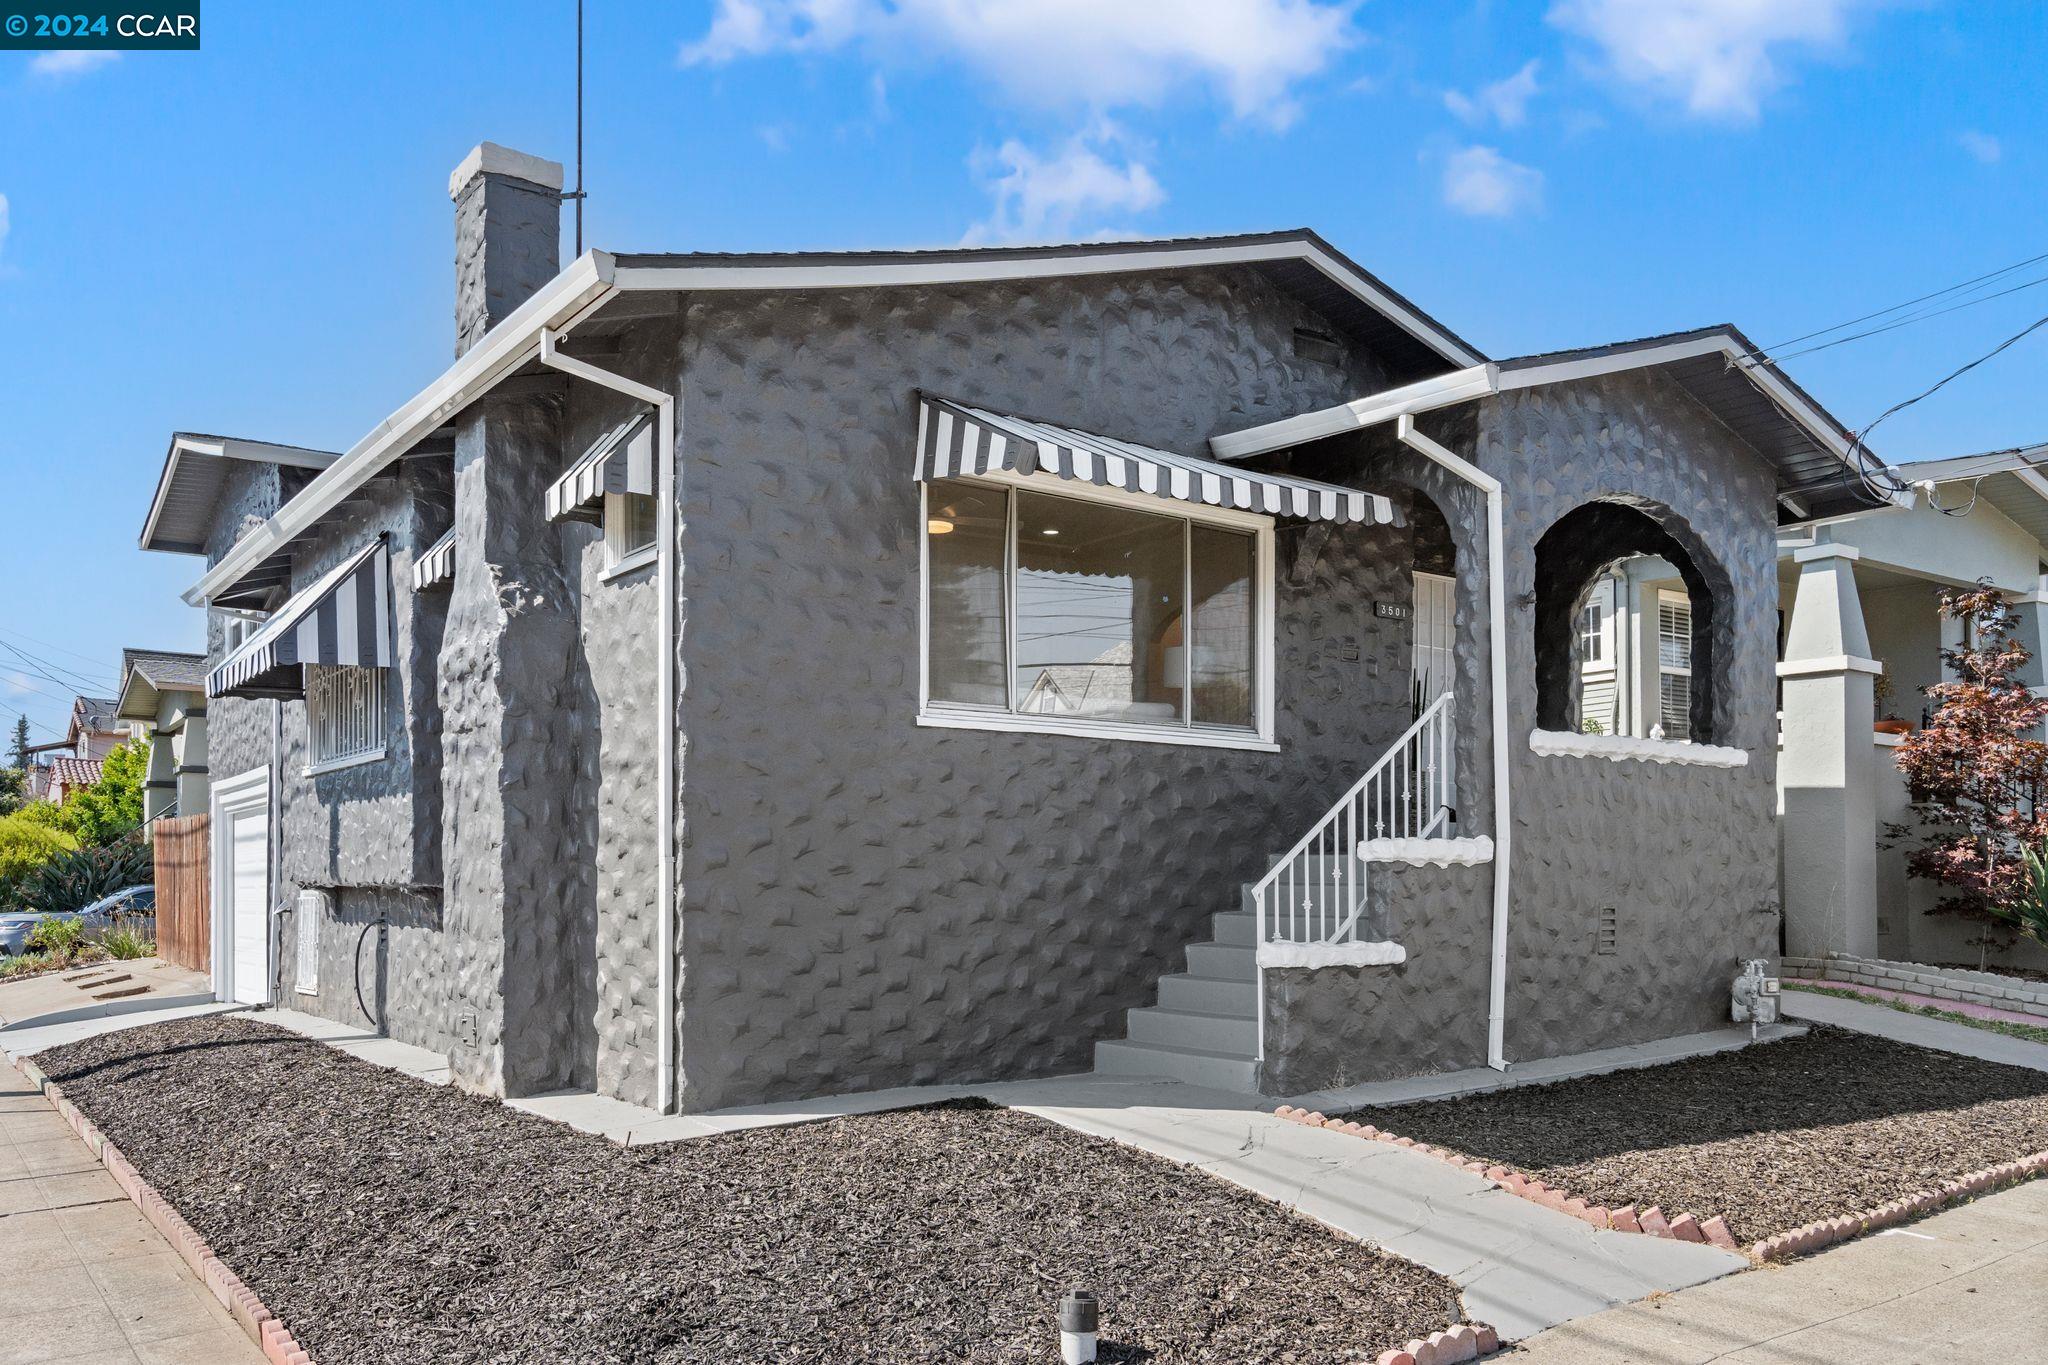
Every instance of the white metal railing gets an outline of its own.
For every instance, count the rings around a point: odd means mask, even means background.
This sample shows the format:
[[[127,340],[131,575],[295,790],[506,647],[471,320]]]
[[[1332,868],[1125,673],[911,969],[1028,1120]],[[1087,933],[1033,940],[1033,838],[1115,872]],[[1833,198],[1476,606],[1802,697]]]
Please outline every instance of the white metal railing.
[[[1329,944],[1357,942],[1357,923],[1367,902],[1367,865],[1359,856],[1359,846],[1369,839],[1415,839],[1436,837],[1452,816],[1455,729],[1452,693],[1439,696],[1370,769],[1253,888],[1253,907],[1258,919],[1258,943]]]

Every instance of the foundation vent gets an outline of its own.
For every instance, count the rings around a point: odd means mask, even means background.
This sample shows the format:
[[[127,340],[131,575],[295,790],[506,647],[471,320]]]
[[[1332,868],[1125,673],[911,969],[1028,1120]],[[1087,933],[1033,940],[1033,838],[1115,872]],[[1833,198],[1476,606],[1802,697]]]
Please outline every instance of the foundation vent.
[[[1605,907],[1598,911],[1596,934],[1596,954],[1601,955],[1613,955],[1617,952],[1618,934],[1618,907]]]

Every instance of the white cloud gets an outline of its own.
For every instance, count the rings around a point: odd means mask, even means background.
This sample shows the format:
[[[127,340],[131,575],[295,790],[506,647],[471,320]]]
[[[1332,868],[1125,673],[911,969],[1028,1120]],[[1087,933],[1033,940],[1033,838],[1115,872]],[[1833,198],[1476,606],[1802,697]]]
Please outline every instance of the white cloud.
[[[1444,164],[1443,191],[1445,202],[1455,210],[1472,216],[1505,217],[1541,206],[1544,181],[1541,171],[1510,161],[1494,148],[1474,145],[1453,153]]]
[[[829,52],[855,46],[882,64],[935,58],[959,62],[1019,102],[1089,112],[1158,102],[1185,85],[1212,89],[1238,117],[1284,126],[1299,112],[1294,86],[1325,69],[1334,54],[1354,40],[1350,17],[1357,0],[930,0],[719,0],[704,38],[683,45],[678,56],[683,65],[716,64],[777,53]]]
[[[93,50],[60,50],[39,53],[28,63],[31,74],[52,79],[67,79],[84,75],[118,61],[122,54],[117,51]]]
[[[1043,154],[1015,140],[1006,141],[992,153],[978,153],[973,164],[993,199],[990,216],[967,233],[965,243],[1032,242],[1112,237],[1129,234],[1113,220],[1156,207],[1165,201],[1165,193],[1147,166],[1130,155],[1116,129],[1105,125],[1073,138],[1052,154]]]
[[[1969,155],[1979,162],[1987,165],[1999,162],[2002,158],[2002,144],[1998,138],[1978,130],[1967,130],[1958,135],[1958,142]]]
[[[1608,69],[1624,83],[1679,101],[1695,116],[1742,121],[1756,120],[1764,97],[1787,83],[1786,57],[1797,52],[1828,54],[1844,47],[1851,18],[1885,0],[1558,0],[1547,15],[1551,23],[1593,41]]]
[[[17,670],[7,676],[5,682],[7,694],[10,698],[23,696],[34,691],[33,680],[24,672]]]
[[[1468,124],[1479,125],[1490,120],[1505,128],[1519,127],[1525,120],[1527,105],[1539,89],[1537,74],[1540,61],[1532,59],[1512,75],[1483,87],[1471,96],[1455,90],[1445,92],[1444,103],[1451,112]]]

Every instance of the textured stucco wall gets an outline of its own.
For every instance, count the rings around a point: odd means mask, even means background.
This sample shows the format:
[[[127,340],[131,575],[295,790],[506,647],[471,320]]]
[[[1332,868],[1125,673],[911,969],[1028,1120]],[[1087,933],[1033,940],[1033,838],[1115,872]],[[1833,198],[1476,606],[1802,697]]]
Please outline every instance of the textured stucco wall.
[[[552,280],[560,270],[560,224],[562,203],[557,192],[505,174],[489,173],[477,175],[458,190],[455,200],[456,256],[456,355],[461,355],[493,326]]]
[[[262,523],[304,480],[303,472],[255,462],[231,461],[225,463],[222,485],[207,539],[208,566],[217,564],[241,537]],[[209,776],[214,782],[269,765],[272,754],[271,727],[272,702],[222,697],[208,701]],[[226,657],[226,616],[209,611],[207,627],[208,668],[218,666]]]
[[[1479,415],[1478,462],[1507,480],[1511,751],[1515,834],[1507,1054],[1513,1061],[1715,1028],[1727,1019],[1729,983],[1741,958],[1774,955],[1777,941],[1775,682],[1777,584],[1773,478],[1766,463],[1665,380],[1639,374],[1530,390],[1485,401]],[[1535,756],[1526,745],[1535,717],[1533,612],[1521,602],[1535,589],[1534,544],[1546,528],[1583,501],[1615,497],[1642,500],[1672,519],[1666,524],[1725,575],[1732,600],[1717,618],[1715,740],[1748,752],[1748,766],[1731,769]],[[1618,911],[1618,951],[1594,953],[1598,912],[1610,905]]]
[[[328,526],[294,561],[293,588],[306,586],[379,534],[389,535],[395,665],[386,675],[387,750],[377,761],[310,775],[306,703],[294,700],[283,704],[281,757],[282,907],[292,912],[279,925],[281,1004],[357,1025],[381,1021],[389,1035],[404,1041],[443,1050],[450,1045],[448,947],[441,914],[440,729],[435,673],[446,611],[446,593],[414,594],[411,564],[451,524],[453,488],[450,457],[442,454],[408,458],[389,476],[372,481],[347,523]],[[308,994],[295,988],[300,937],[318,934],[318,988]],[[303,912],[297,894],[303,887],[328,890],[327,913],[316,920]],[[373,1013],[366,1017],[356,990],[358,945],[363,996]],[[387,927],[364,937],[363,929],[381,919]]]
[[[1085,1069],[1095,1039],[1122,1036],[1124,1009],[1153,1002],[1155,983],[1271,854],[1285,847],[1407,720],[1408,624],[1373,618],[1372,598],[1408,599],[1406,529],[1339,531],[1291,586],[1294,531],[1282,535],[1276,754],[916,727],[918,501],[910,473],[917,387],[1176,449],[1196,451],[1211,433],[1356,396],[1383,380],[1368,357],[1328,367],[1292,355],[1292,328],[1330,326],[1251,272],[692,302],[684,341],[683,802],[682,1075],[689,1109],[907,1083]]]

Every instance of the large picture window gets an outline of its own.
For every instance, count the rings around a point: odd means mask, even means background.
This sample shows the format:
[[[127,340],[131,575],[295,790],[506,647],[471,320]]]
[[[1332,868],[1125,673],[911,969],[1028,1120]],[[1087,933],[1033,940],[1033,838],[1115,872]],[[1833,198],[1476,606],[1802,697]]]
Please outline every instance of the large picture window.
[[[1183,515],[1151,500],[1089,498],[961,480],[941,480],[926,486],[925,719],[933,723],[1062,732],[1097,731],[1141,739],[1268,746],[1267,531],[1261,519]]]

